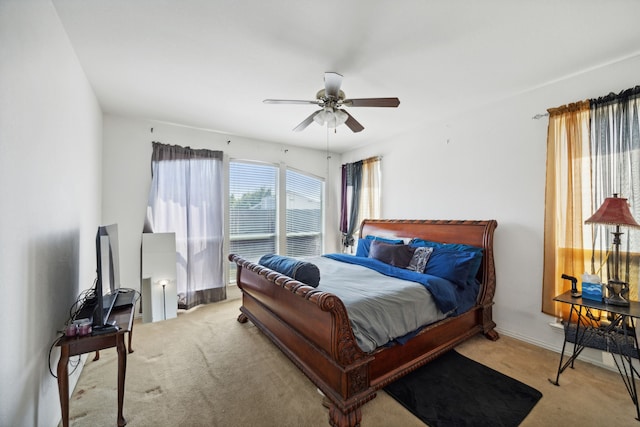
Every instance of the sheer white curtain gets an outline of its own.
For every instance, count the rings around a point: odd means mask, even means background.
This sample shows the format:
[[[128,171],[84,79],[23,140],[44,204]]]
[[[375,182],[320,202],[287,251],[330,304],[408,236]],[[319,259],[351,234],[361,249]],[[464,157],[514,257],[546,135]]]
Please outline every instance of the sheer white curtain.
[[[605,198],[610,197],[615,193],[628,200],[631,212],[636,221],[640,221],[640,86],[622,92],[591,100],[591,157],[592,167],[591,174],[593,185],[592,192],[593,204],[596,208],[602,204]],[[630,299],[637,300],[638,294],[637,285],[639,281],[638,262],[640,255],[640,230],[624,227],[622,236],[620,274],[620,278],[631,285]],[[606,261],[606,268],[602,268],[604,275],[603,280],[611,279],[613,270],[612,257],[606,257],[613,240],[610,227],[594,226],[593,252],[595,260],[593,260],[596,269]]]
[[[153,142],[152,167],[152,182],[149,195],[145,231],[150,232],[174,232],[176,236],[178,307],[189,308],[199,304],[226,299],[223,268],[223,197],[222,152],[169,145]]]
[[[359,204],[359,214],[358,223],[365,219],[375,219],[380,218],[381,212],[381,163],[379,157],[362,160],[362,186]]]
[[[567,282],[561,278],[562,273],[578,277],[587,270],[590,254],[587,248],[592,238],[584,235],[591,229],[584,226],[584,222],[595,211],[591,204],[590,158],[589,145],[589,100],[549,109],[549,120],[547,142],[544,243],[543,292],[542,309],[544,313],[560,317],[568,316],[567,305],[554,302],[553,297],[569,289]]]

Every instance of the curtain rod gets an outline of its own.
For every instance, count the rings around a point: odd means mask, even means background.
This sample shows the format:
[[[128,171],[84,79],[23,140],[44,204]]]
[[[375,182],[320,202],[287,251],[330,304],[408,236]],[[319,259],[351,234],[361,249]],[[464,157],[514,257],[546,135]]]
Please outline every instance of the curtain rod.
[[[634,98],[640,96],[640,86],[636,86],[622,91],[617,94],[612,92],[605,96],[597,98],[590,99],[590,103],[598,105],[605,104],[611,102],[625,101],[630,98]]]
[[[615,102],[624,101],[630,98],[640,97],[640,84],[632,88],[626,89],[616,94],[612,92],[605,96],[594,98],[588,100],[591,105],[600,105],[605,104],[611,102]],[[533,116],[532,119],[536,120],[540,119],[549,115],[548,111],[547,113],[541,114],[540,113]]]
[[[359,162],[364,163],[380,160],[384,157],[380,156],[373,156],[371,157],[357,161],[348,163],[344,163],[347,164],[354,164]],[[344,164],[342,165],[344,166]]]
[[[382,156],[372,156],[374,157],[370,157],[366,159],[361,160],[364,162],[368,162],[372,161],[381,160],[382,158]]]

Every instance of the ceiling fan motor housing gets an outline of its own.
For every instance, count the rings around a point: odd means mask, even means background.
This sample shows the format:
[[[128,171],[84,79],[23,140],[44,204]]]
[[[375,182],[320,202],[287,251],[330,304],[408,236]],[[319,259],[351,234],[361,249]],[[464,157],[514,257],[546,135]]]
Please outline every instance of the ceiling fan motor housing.
[[[339,89],[338,96],[336,97],[330,95],[326,95],[326,89],[322,89],[317,92],[316,97],[319,101],[326,103],[332,101],[336,103],[343,101],[346,97],[344,91],[340,90]]]

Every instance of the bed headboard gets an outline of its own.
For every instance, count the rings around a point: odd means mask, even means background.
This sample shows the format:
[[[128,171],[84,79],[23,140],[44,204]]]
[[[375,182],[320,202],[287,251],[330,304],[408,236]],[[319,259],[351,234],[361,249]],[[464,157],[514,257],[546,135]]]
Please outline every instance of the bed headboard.
[[[369,235],[410,239],[415,237],[443,243],[460,243],[480,247],[484,249],[483,261],[477,277],[483,285],[479,296],[479,303],[493,300],[496,283],[493,247],[493,235],[497,224],[497,220],[407,220],[367,219],[362,222],[360,230],[360,238]]]

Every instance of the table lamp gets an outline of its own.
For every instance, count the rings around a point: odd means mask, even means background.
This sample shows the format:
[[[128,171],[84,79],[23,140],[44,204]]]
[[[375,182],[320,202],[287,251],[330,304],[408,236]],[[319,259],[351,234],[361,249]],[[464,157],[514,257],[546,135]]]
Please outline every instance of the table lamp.
[[[625,297],[629,290],[629,286],[627,282],[621,281],[619,277],[619,264],[620,260],[619,247],[621,242],[620,235],[624,233],[620,232],[620,226],[640,228],[640,224],[636,222],[631,213],[626,198],[620,198],[614,192],[613,197],[607,198],[600,207],[585,223],[612,225],[616,226],[615,231],[612,233],[614,237],[613,241],[614,249],[614,264],[613,279],[609,281],[606,286],[609,291],[609,296],[605,299],[605,303],[620,306],[628,306],[629,302]]]

